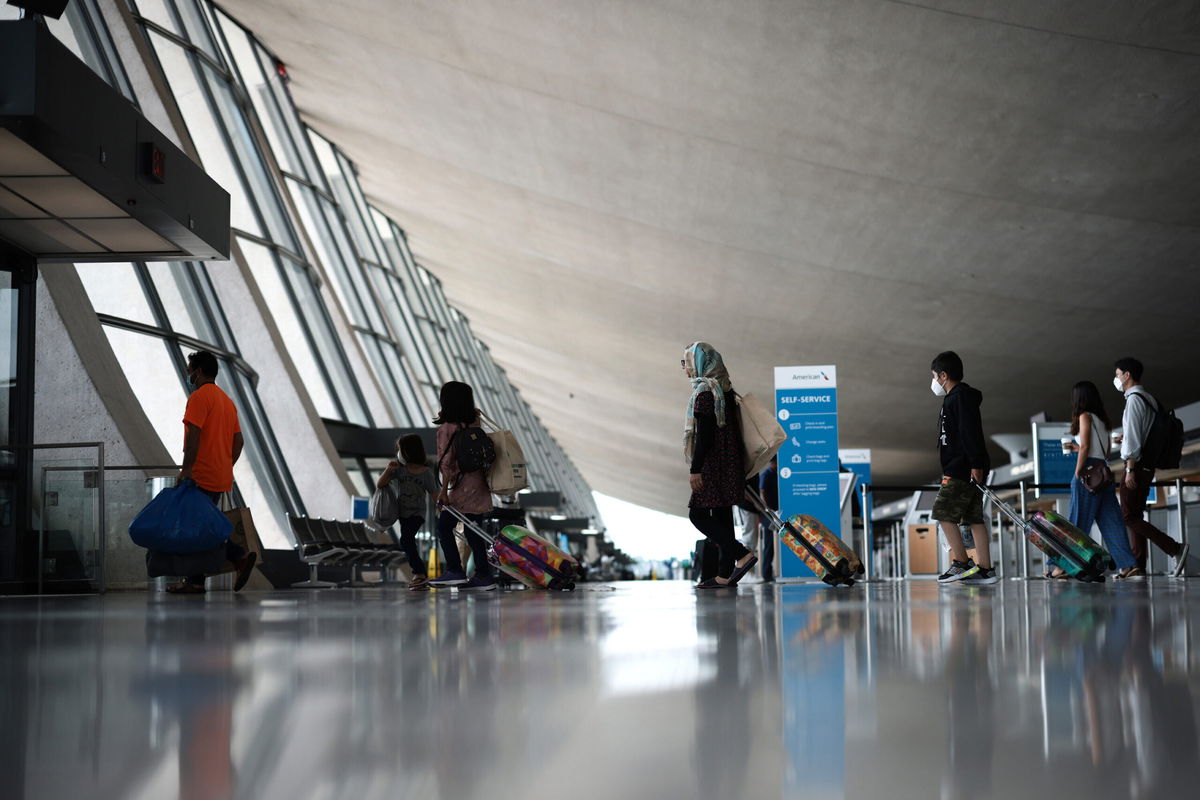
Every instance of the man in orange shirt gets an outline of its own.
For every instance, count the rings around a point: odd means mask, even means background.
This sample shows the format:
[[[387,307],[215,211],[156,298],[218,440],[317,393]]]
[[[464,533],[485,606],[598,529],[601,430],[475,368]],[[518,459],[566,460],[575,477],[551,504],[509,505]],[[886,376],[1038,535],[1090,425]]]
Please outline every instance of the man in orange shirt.
[[[193,480],[199,489],[217,504],[222,494],[231,490],[233,485],[233,466],[240,456],[244,443],[235,406],[227,394],[215,384],[219,363],[212,353],[198,350],[187,357],[187,380],[191,390],[184,416],[184,455],[179,481]],[[237,569],[234,591],[242,589],[251,574],[257,555],[228,540],[225,544],[227,560],[234,563]],[[182,582],[168,588],[171,593],[203,594],[205,590],[205,574],[190,575]]]

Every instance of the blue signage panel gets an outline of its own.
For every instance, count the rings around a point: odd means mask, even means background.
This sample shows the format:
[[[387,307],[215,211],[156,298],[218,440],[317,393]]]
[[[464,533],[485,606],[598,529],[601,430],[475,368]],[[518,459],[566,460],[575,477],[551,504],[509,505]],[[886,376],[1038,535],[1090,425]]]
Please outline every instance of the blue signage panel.
[[[1035,446],[1034,455],[1035,483],[1069,484],[1074,476],[1077,463],[1077,453],[1073,452],[1064,453],[1062,447],[1062,439],[1070,436],[1070,425],[1066,423],[1032,423],[1032,434]],[[1035,495],[1039,497],[1045,494],[1069,494],[1069,488],[1036,490]]]
[[[851,471],[857,476],[857,486],[871,484],[871,449],[840,449],[839,456],[842,467]]]
[[[840,499],[838,471],[838,428],[836,374],[835,366],[827,365],[811,367],[777,367],[775,371],[776,414],[788,437],[778,454],[780,515],[785,519],[797,514],[808,514],[818,519],[836,535],[840,535]],[[781,547],[777,572],[784,577],[808,576],[812,574],[805,564],[786,547]]]

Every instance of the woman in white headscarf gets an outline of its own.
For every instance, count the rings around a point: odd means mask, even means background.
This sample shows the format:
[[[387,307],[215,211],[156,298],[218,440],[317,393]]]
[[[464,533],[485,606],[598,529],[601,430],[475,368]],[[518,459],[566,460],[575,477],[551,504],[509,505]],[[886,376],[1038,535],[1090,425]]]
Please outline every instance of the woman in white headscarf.
[[[691,466],[690,480],[692,495],[689,504],[689,518],[698,530],[720,550],[720,561],[717,576],[700,582],[697,589],[733,587],[757,563],[757,558],[736,539],[732,509],[743,497],[745,482],[744,450],[740,432],[740,421],[735,394],[721,355],[708,343],[696,342],[687,347],[681,365],[692,383],[692,392],[687,409],[685,429],[685,455]]]

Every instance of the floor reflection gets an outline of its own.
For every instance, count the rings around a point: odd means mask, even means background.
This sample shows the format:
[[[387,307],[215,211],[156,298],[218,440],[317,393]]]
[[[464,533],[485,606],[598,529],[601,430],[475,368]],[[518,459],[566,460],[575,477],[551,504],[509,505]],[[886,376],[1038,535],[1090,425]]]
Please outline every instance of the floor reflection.
[[[816,585],[745,587],[736,595],[697,594],[684,583],[623,584],[558,596],[525,592],[475,597],[369,590],[180,598],[143,595],[4,600],[0,605],[0,776],[4,798],[425,798],[564,797],[827,797],[832,798],[1155,797],[1192,792],[1198,778],[1196,628],[1200,602],[1192,583],[1162,580],[1134,587],[1005,582],[988,590],[895,582],[839,591]]]

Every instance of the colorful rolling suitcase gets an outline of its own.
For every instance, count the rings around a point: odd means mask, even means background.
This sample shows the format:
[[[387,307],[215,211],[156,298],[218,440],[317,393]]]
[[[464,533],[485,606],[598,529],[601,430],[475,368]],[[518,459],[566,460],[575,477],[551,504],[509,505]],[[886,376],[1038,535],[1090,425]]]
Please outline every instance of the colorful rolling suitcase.
[[[747,488],[746,497],[757,512],[767,517],[773,528],[777,529],[783,543],[806,564],[820,580],[832,586],[842,585],[851,586],[855,583],[855,577],[863,575],[864,569],[860,559],[854,551],[825,527],[820,521],[809,515],[794,515],[785,522],[777,512],[769,508],[757,491]]]
[[[502,528],[498,536],[493,536],[454,508],[444,507],[463,524],[465,529],[489,542],[489,564],[532,589],[573,591],[578,573],[578,562],[569,554],[532,532],[518,525],[508,525]]]
[[[1027,539],[1057,565],[1076,579],[1087,582],[1104,582],[1106,570],[1115,569],[1115,563],[1108,552],[1080,529],[1054,511],[1036,511],[1025,521],[1012,507],[1000,500],[990,488],[977,484],[982,493],[1003,513],[1023,530]]]

